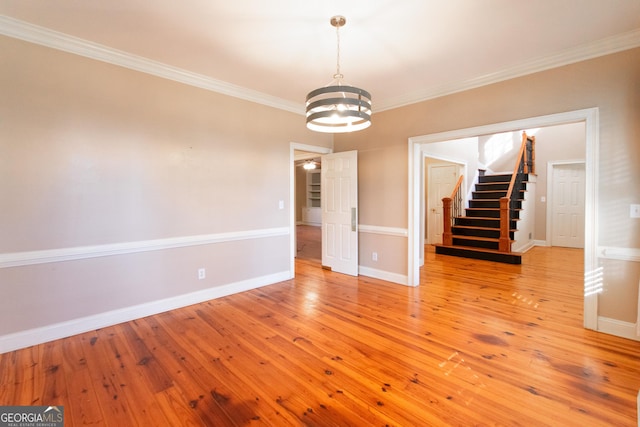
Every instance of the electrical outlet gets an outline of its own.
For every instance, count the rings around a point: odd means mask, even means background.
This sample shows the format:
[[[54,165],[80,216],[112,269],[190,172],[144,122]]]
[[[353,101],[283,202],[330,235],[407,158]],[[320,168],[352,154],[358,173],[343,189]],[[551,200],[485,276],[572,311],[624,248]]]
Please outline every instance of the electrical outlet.
[[[205,279],[206,275],[206,271],[205,268],[202,268],[198,269],[198,279],[200,280]]]
[[[378,261],[378,256],[377,252],[373,252],[372,255],[372,260],[374,261]]]

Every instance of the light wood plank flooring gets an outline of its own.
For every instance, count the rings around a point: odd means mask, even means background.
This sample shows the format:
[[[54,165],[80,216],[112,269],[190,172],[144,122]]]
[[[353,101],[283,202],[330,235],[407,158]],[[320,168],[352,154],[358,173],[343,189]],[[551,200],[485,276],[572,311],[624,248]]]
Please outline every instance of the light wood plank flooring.
[[[296,225],[297,258],[321,262],[322,257],[321,226],[300,225]]]
[[[10,353],[0,355],[0,405],[64,405],[67,425],[130,426],[242,426],[246,425],[381,426],[502,425],[507,426],[636,426],[636,395],[640,386],[640,343],[582,329],[582,250],[534,247],[519,266],[436,255],[428,248],[420,287],[410,288],[365,277],[354,278],[322,270],[316,262],[296,260],[297,276],[293,280]]]

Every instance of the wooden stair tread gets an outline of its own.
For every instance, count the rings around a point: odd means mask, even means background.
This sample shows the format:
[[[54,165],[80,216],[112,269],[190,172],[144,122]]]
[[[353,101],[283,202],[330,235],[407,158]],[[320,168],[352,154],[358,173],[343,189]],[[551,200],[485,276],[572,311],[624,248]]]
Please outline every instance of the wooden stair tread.
[[[468,258],[517,265],[521,264],[522,260],[522,253],[510,252],[506,253],[493,249],[459,246],[453,246],[435,245],[436,254]]]
[[[459,225],[455,225],[451,228],[456,228],[474,230],[480,230],[495,231],[499,231],[501,227],[489,227],[477,226]],[[508,231],[512,232],[516,232],[518,230],[516,229],[511,229]]]
[[[506,191],[502,190],[475,190],[477,191],[473,191],[473,193],[483,194],[492,193],[496,193],[501,192],[506,193]],[[481,198],[477,199],[476,199],[475,198],[470,200],[499,200],[501,199],[485,199]],[[526,190],[521,190],[520,193],[524,193],[529,192]],[[520,200],[524,200],[523,198],[521,199],[517,199]]]
[[[500,210],[500,208],[498,207],[479,207],[481,208],[476,207],[474,208],[465,208],[465,210]]]
[[[509,180],[503,181],[493,181],[477,182],[474,184],[481,185],[500,184],[509,184],[510,182],[510,178]],[[522,183],[528,183],[533,182],[528,180],[523,180]],[[490,175],[488,176],[492,176],[494,175]]]
[[[500,209],[501,208],[485,207],[477,207],[473,208],[465,208],[465,210],[470,210],[475,211],[482,210],[499,211]],[[520,208],[512,208],[509,210],[516,211],[521,211],[524,209]],[[476,218],[478,217],[474,217],[472,218]]]
[[[463,219],[470,219],[477,220],[475,219],[493,220],[497,220],[500,218],[492,217],[484,217],[480,216],[476,217],[462,216],[457,216],[456,219],[458,218]],[[518,220],[518,218],[514,218],[511,220]]]
[[[486,237],[474,236],[460,235],[452,234],[452,238],[454,239],[458,238],[460,239],[473,240],[491,242],[499,242],[500,238],[494,238]],[[509,240],[512,242],[515,240]]]
[[[502,199],[492,199],[486,198],[488,199],[470,199],[470,201],[474,201],[489,202],[498,202]],[[526,199],[517,199],[514,201],[523,201]]]
[[[519,256],[522,256],[522,253],[518,252],[501,252],[498,250],[483,248],[472,247],[459,245],[447,246],[440,244],[436,244],[433,246],[444,248],[452,248],[470,251],[482,252],[484,253],[499,254]]]

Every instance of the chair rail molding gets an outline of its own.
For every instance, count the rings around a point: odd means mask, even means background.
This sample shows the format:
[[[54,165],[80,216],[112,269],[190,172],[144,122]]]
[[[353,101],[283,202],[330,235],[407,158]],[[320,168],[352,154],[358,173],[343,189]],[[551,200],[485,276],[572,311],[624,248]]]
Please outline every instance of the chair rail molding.
[[[275,228],[188,236],[110,244],[64,248],[0,254],[0,268],[5,268],[84,259],[169,249],[182,247],[220,243],[226,242],[288,235],[290,231],[288,227]]]

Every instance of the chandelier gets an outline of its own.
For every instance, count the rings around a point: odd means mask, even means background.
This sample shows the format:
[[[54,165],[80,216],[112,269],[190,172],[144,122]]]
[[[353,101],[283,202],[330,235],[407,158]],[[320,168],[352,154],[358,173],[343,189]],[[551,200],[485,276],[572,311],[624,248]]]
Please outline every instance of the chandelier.
[[[369,92],[356,87],[344,84],[340,68],[340,42],[339,29],[346,24],[346,18],[342,16],[333,16],[329,22],[336,28],[337,42],[337,68],[332,81],[329,85],[312,91],[306,97],[306,122],[307,128],[313,131],[331,133],[339,133],[356,131],[368,128],[371,124],[371,96]]]

